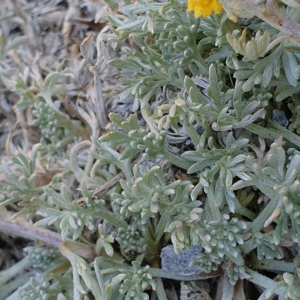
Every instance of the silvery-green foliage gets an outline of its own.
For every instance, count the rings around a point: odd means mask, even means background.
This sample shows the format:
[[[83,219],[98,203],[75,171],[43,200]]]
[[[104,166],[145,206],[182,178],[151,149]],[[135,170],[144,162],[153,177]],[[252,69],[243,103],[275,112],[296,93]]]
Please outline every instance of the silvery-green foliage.
[[[141,152],[145,151],[145,155],[149,158],[152,158],[161,155],[164,151],[166,146],[165,139],[165,133],[161,132],[157,135],[152,132],[147,133],[145,129],[140,128],[138,124],[137,118],[135,115],[131,115],[127,121],[121,117],[116,114],[111,113],[110,118],[114,124],[122,128],[126,132],[121,132],[115,131],[111,132],[104,136],[100,138],[100,142],[107,142],[114,146],[122,144],[125,144],[125,150],[118,158],[118,160],[122,160],[131,159]]]
[[[188,77],[184,77],[184,87],[189,96],[186,100],[184,96],[179,95],[179,97],[173,101],[163,105],[158,108],[157,113],[160,118],[158,121],[158,129],[166,129],[171,125],[174,130],[178,132],[178,123],[181,123],[191,137],[194,144],[197,147],[199,143],[204,144],[205,137],[210,134],[209,126],[211,125],[212,129],[216,131],[226,131],[235,128],[243,128],[253,123],[257,120],[265,117],[265,107],[272,95],[266,92],[261,94],[254,88],[253,93],[248,99],[243,95],[241,82],[233,89],[223,89],[223,82],[218,79],[217,73],[215,68],[212,64],[209,69],[209,84],[202,84],[202,91],[199,91],[199,85],[196,85],[197,79],[192,79]],[[201,125],[206,131],[200,138],[191,125],[194,123]]]
[[[140,267],[135,261],[131,264],[133,265],[133,269],[130,274],[126,274],[126,276],[121,285],[119,290],[120,294],[126,295],[125,300],[135,299],[133,300],[140,299],[147,300],[149,299],[149,295],[142,292],[150,285],[154,291],[155,289],[155,283],[153,279],[152,280],[152,275],[148,273],[149,266],[147,266],[143,268],[138,268]]]
[[[112,233],[112,234],[114,238],[120,245],[125,253],[129,253],[129,252],[133,251],[139,254],[145,252],[147,248],[147,244],[145,240],[140,234],[140,233],[131,226],[127,226],[129,227],[127,229],[123,228],[118,228],[118,230]]]
[[[264,258],[268,259],[272,259],[276,258],[281,260],[282,256],[278,249],[276,248],[273,236],[269,234],[263,234],[259,232],[255,232],[253,236],[253,244],[257,244],[257,257],[260,261]]]
[[[185,88],[189,95],[193,104],[198,104],[198,113],[205,122],[202,121],[203,126],[207,127],[208,124],[212,124],[212,129],[216,131],[226,131],[235,128],[242,128],[253,123],[260,118],[264,118],[265,114],[264,108],[267,104],[266,100],[270,99],[271,93],[258,98],[251,97],[248,99],[243,95],[242,84],[238,82],[236,84],[235,89],[224,88],[224,83],[218,79],[217,73],[214,65],[210,65],[209,72],[209,80],[210,84],[207,88],[207,94],[211,100],[206,102],[205,100],[192,80],[186,76],[185,81]],[[208,123],[208,117],[210,118]],[[206,104],[209,102],[210,105]]]
[[[36,144],[32,149],[31,156],[27,157],[23,154],[19,153],[15,156],[8,162],[2,159],[1,168],[1,173],[5,175],[0,184],[0,189],[3,194],[8,198],[2,202],[1,201],[1,205],[8,205],[12,203],[19,202],[23,202],[27,206],[21,213],[29,213],[32,215],[34,215],[36,211],[40,206],[44,206],[42,202],[39,201],[39,195],[44,191],[36,186],[36,182],[35,167],[37,154],[39,150],[40,144]],[[32,201],[34,199],[37,201]]]
[[[142,223],[146,222],[145,220],[150,217],[163,210],[165,206],[169,204],[169,199],[175,192],[174,187],[178,186],[180,182],[173,183],[171,188],[168,188],[165,182],[162,170],[158,166],[154,167],[148,172],[140,174],[137,165],[134,166],[134,176],[132,182],[121,181],[120,183],[123,189],[122,194],[112,194],[113,201],[112,205],[115,211],[118,211],[124,219],[134,215],[137,219],[141,219]]]
[[[232,261],[228,261],[227,266],[225,262],[224,267],[226,267],[226,272],[230,280],[231,285],[235,285],[238,280],[241,279],[249,278],[249,274],[248,276],[243,265],[238,265],[232,262]]]
[[[95,299],[101,299],[101,297],[105,297],[105,293],[102,288],[103,283],[99,282],[96,274],[89,265],[86,260],[74,253],[63,243],[60,247],[60,252],[70,261],[73,279],[73,299],[78,300],[82,299],[82,297],[90,292],[92,293]]]
[[[255,60],[259,57],[263,57],[268,51],[268,46],[270,42],[270,35],[267,31],[263,33],[263,36],[260,31],[257,31],[255,38],[253,38],[249,41],[247,43],[246,38],[247,31],[244,29],[241,36],[237,38],[237,36],[240,32],[238,30],[233,32],[232,34],[227,34],[226,36],[229,43],[236,53],[242,54],[244,57],[244,59],[251,60]]]
[[[96,253],[100,254],[101,250],[104,248],[105,251],[107,255],[112,256],[114,252],[113,248],[111,244],[112,243],[114,242],[114,238],[113,235],[107,235],[101,224],[100,223],[98,227],[99,237],[97,241],[95,247]]]
[[[25,249],[24,247],[24,251],[28,253],[30,261],[32,261],[33,265],[31,265],[35,268],[41,268],[44,270],[51,267],[55,265],[55,264],[59,259],[60,261],[62,257],[55,248],[51,247],[26,247]]]
[[[40,127],[41,129],[42,134],[47,138],[51,137],[54,133],[61,135],[63,132],[63,128],[59,127],[58,125],[58,121],[55,115],[55,112],[46,104],[42,102],[41,102],[34,106],[36,107],[34,108],[33,114],[35,118],[33,124]]]
[[[27,283],[18,290],[18,296],[23,300],[29,300],[33,299],[40,300],[66,300],[72,299],[68,297],[68,295],[64,296],[64,294],[62,284],[61,286],[59,282],[52,283],[52,284],[47,280],[44,279],[41,274],[39,274],[35,277],[31,277],[29,282]]]
[[[292,220],[292,228],[291,235],[294,240],[298,242],[299,240],[299,222],[298,195],[300,191],[298,182],[300,158],[298,151],[292,148],[288,149],[287,152],[284,150],[281,136],[275,142],[271,144],[270,149],[266,154],[264,153],[265,145],[263,144],[261,150],[254,148],[258,157],[258,160],[253,156],[248,155],[246,162],[249,169],[248,175],[253,179],[246,183],[244,181],[239,181],[232,186],[233,191],[234,190],[241,186],[242,182],[248,185],[253,185],[262,190],[262,185],[271,190],[269,195],[275,205],[273,211],[270,211],[270,218],[265,220],[265,225],[270,223],[269,221],[280,215],[277,222],[278,223],[274,235],[275,242],[277,245],[280,241],[282,234],[286,232],[288,219]]]
[[[283,299],[287,299],[287,300],[291,299],[298,300],[300,299],[299,295],[300,289],[300,282],[299,278],[296,274],[284,273],[282,277],[284,279],[276,283],[270,288],[268,290],[266,296],[270,297],[274,292],[275,294],[277,289],[282,288],[284,292],[285,296]]]
[[[52,207],[46,210],[49,216],[35,223],[35,226],[44,226],[53,224],[59,221],[59,226],[63,239],[67,238],[68,232],[72,234],[74,241],[80,236],[82,231],[85,226],[90,230],[94,230],[93,218],[92,216],[84,212],[84,209],[79,207],[72,199],[72,195],[65,184],[62,184],[60,194],[56,193],[53,189],[49,188],[45,188],[45,192],[48,198],[48,202]],[[94,208],[96,208],[94,204]]]
[[[229,215],[224,215],[221,221],[204,221],[204,227],[198,231],[201,240],[201,244],[205,251],[205,254],[199,254],[194,260],[193,265],[198,266],[206,272],[216,269],[217,267],[224,259],[229,260],[240,266],[244,266],[244,260],[241,251],[237,246],[244,244],[243,233],[247,228],[246,223],[235,218],[230,219]]]
[[[78,72],[86,78],[74,89],[61,65],[52,73],[43,75],[41,79],[28,78],[22,73],[11,90],[21,97],[14,110],[21,115],[32,116],[34,125],[39,126],[42,144],[33,147],[30,158],[20,153],[14,156],[10,162],[1,161],[1,205],[32,218],[37,212],[36,226],[54,225],[47,230],[59,231],[64,239],[71,235],[76,242],[65,241],[60,244],[60,252],[69,260],[72,267],[60,278],[46,274],[34,278],[20,289],[22,299],[94,299],[147,300],[152,289],[152,297],[164,300],[163,284],[160,278],[155,282],[151,274],[160,274],[170,279],[188,272],[220,274],[222,267],[232,286],[240,279],[247,279],[268,289],[273,281],[257,280],[261,274],[253,275],[253,264],[259,260],[261,270],[266,262],[271,270],[285,273],[292,263],[284,262],[286,235],[299,245],[300,225],[300,154],[298,150],[300,143],[299,103],[299,50],[293,42],[294,37],[280,30],[280,21],[275,28],[244,9],[248,3],[232,3],[228,0],[222,0],[224,11],[204,18],[195,18],[193,14],[186,12],[186,1],[177,0],[155,1],[138,0],[134,2],[106,0],[111,9],[97,12],[95,19],[103,17],[110,23],[99,35],[96,43],[98,66],[95,60],[94,35],[87,36],[80,49],[84,58]],[[97,78],[102,85],[108,111],[121,112],[127,119],[115,113],[109,115],[111,122],[105,129],[92,110],[87,109],[89,115],[78,106],[93,99],[93,91],[83,88],[90,80],[85,73],[98,67],[102,70]],[[159,262],[160,256],[168,247],[174,249],[174,255],[184,252],[185,263],[196,246],[198,252],[191,269],[181,273],[149,268]],[[298,24],[300,20],[300,6],[296,0],[259,1],[255,4],[267,5],[265,19],[278,8]],[[31,249],[28,258],[35,268],[46,269],[59,262],[59,255],[50,248],[36,247]],[[286,291],[286,299],[299,299],[299,279],[289,271],[267,293]],[[3,34],[0,38],[0,76],[7,88],[12,72],[4,70],[6,56],[25,39],[9,44]],[[87,144],[91,151],[78,154],[78,166],[86,180],[74,176],[69,148],[74,141],[84,148]],[[36,178],[37,170],[41,167],[52,171],[61,168],[46,186],[38,186]],[[109,56],[107,51],[111,46],[115,55],[109,63],[109,69],[102,73]],[[164,167],[153,166],[161,160],[168,162],[168,175]],[[116,72],[112,84],[107,76],[114,67]],[[92,143],[86,140],[89,132],[84,123],[92,129]],[[69,106],[62,100],[61,93],[71,98]],[[73,113],[68,113],[68,107],[74,110],[80,121],[75,121]],[[77,254],[89,256],[91,264]],[[114,83],[121,76],[124,86]],[[104,223],[109,221],[114,227],[105,228]],[[171,134],[181,137],[170,142]],[[37,150],[41,156],[36,164]],[[70,1],[70,13],[74,7]],[[73,281],[70,287],[65,281]],[[98,8],[90,4],[95,12]]]
[[[115,291],[119,291],[120,294],[125,296],[124,299],[127,300],[149,300],[149,295],[144,292],[150,286],[154,291],[156,288],[156,284],[149,272],[149,266],[142,267],[141,264],[144,258],[144,255],[139,255],[136,260],[132,262],[132,266],[127,265],[120,261],[116,261],[111,259],[106,259],[100,258],[94,263],[98,265],[95,268],[99,267],[99,272],[102,272],[103,280],[107,281],[105,283],[106,288],[105,291],[108,299],[113,299],[111,295],[114,295]]]
[[[249,140],[245,138],[235,139],[231,133],[229,133],[226,138],[225,143],[226,148],[217,148],[212,137],[209,137],[208,142],[208,149],[198,147],[197,151],[188,151],[183,154],[184,158],[196,162],[189,168],[188,173],[197,173],[199,177],[199,182],[195,187],[192,193],[192,199],[196,199],[197,195],[203,188],[206,192],[212,182],[216,182],[214,201],[218,207],[223,207],[225,200],[231,212],[235,212],[237,200],[234,194],[230,190],[233,178],[238,177],[244,180],[251,180],[251,177],[248,176],[246,172],[246,166],[244,162],[246,158],[246,154],[242,154],[242,149],[248,144]]]
[[[39,126],[44,137],[49,139],[53,136],[57,136],[59,138],[63,138],[67,136],[70,138],[70,136],[79,136],[82,132],[81,124],[77,121],[72,120],[72,121],[65,116],[60,114],[55,110],[49,106],[49,104],[42,102],[35,102],[34,107],[33,114],[35,118],[33,125]],[[55,102],[54,105],[60,105],[60,102]]]
[[[41,160],[41,162],[48,165],[55,162],[59,160],[59,158],[57,154],[60,149],[61,149],[63,145],[70,142],[69,136],[63,139],[60,139],[54,135],[50,137],[50,142],[44,138],[41,139],[40,142],[41,145],[39,149],[42,155]],[[71,140],[73,140],[73,136],[71,136]]]
[[[172,232],[171,238],[175,248],[182,249],[190,245],[190,241],[198,242],[196,231],[199,226],[198,221],[200,220],[203,209],[200,207],[201,201],[190,201],[190,193],[193,186],[190,181],[182,181],[178,180],[166,185],[162,170],[157,166],[142,174],[139,173],[137,165],[134,166],[134,176],[131,182],[120,181],[121,185],[124,191],[120,194],[112,194],[112,204],[114,211],[116,211],[125,219],[132,217],[134,218],[134,227],[139,226],[145,227],[149,218],[155,218],[158,213],[161,217],[162,227],[158,227],[160,236],[165,231]]]
[[[219,16],[212,16],[202,20],[186,13],[183,5],[179,2],[170,4],[170,2],[162,3],[148,2],[147,5],[142,1],[137,1],[136,3],[125,7],[124,10],[127,14],[127,21],[118,15],[106,14],[104,17],[108,19],[114,28],[112,34],[104,34],[103,38],[112,41],[118,41],[128,36],[128,30],[141,51],[130,52],[125,52],[126,60],[113,60],[110,64],[116,67],[131,70],[134,74],[133,78],[122,80],[127,84],[127,88],[123,95],[124,98],[132,94],[136,95],[140,100],[142,108],[148,102],[155,93],[157,88],[166,85],[172,85],[178,88],[182,88],[182,81],[185,73],[191,72],[195,77],[197,74],[208,75],[208,65],[205,60],[207,56],[202,46],[206,44],[214,44],[219,47],[221,45],[225,47],[220,49],[214,47],[215,53],[213,57],[216,59],[226,58],[231,52],[230,47],[226,39],[226,33],[241,27],[226,19],[222,20]],[[143,3],[149,10],[146,16],[142,17],[136,17],[141,7],[139,2]]]

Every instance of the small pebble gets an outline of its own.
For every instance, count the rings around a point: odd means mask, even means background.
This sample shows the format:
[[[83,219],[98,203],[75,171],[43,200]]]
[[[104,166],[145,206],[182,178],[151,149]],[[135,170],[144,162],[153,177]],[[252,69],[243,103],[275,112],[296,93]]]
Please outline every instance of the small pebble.
[[[182,252],[180,251],[178,255],[174,252],[174,248],[173,245],[168,245],[162,249],[161,255],[161,259],[162,269],[164,271],[186,276],[193,275],[200,273],[202,273],[202,269],[195,267],[189,267],[194,258],[203,251],[202,246],[192,246],[190,250],[187,250]]]
[[[273,111],[273,121],[284,127],[287,127],[289,123],[289,122],[285,115],[283,111],[280,111],[276,109],[274,110]]]

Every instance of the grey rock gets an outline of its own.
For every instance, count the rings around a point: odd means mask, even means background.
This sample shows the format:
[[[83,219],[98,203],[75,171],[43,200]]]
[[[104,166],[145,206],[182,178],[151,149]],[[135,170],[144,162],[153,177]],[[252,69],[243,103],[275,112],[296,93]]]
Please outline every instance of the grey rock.
[[[273,121],[284,127],[287,127],[289,123],[289,122],[285,115],[283,111],[280,111],[276,109],[274,110],[273,111]]]
[[[192,246],[190,250],[188,250],[181,252],[177,255],[174,251],[173,245],[168,245],[162,249],[161,258],[162,270],[168,272],[186,276],[198,274],[204,272],[200,268],[194,267],[189,267],[194,258],[203,251],[202,246]]]

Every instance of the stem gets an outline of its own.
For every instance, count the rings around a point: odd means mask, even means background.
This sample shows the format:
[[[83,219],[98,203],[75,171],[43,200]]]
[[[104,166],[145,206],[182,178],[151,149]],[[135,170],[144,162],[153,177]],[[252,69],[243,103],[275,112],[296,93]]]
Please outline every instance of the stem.
[[[147,229],[144,231],[143,229],[142,234],[148,244],[154,252],[156,254],[155,242],[151,236],[150,232],[149,231],[149,225],[147,225]]]
[[[131,158],[129,158],[123,161],[123,163],[124,167],[122,169],[125,175],[126,179],[126,180],[130,182],[132,179],[131,163]]]
[[[105,286],[103,277],[101,271],[98,266],[98,264],[97,257],[94,262],[94,267],[96,275],[97,280],[99,285],[102,297],[104,300],[106,297]]]
[[[94,244],[90,243],[87,239],[82,236],[81,236],[77,239],[79,240],[83,243],[89,246],[94,247]]]
[[[164,233],[165,227],[167,223],[169,220],[169,214],[168,212],[164,212],[161,216],[159,221],[156,227],[155,234],[155,242],[156,244],[159,243],[159,242],[162,237]]]
[[[273,141],[281,134],[286,141],[287,139],[286,146],[289,147],[293,147],[293,145],[297,145],[299,148],[300,144],[300,140],[298,136],[281,126],[271,121],[268,121],[269,126],[271,126],[272,130],[260,126],[256,124],[251,124],[245,127],[245,129],[257,135],[269,140]]]
[[[257,245],[258,244],[254,243],[253,239],[249,239],[251,240],[246,241],[244,244],[239,247],[242,253],[245,255],[249,253],[257,247]]]
[[[173,164],[183,169],[187,170],[194,164],[190,162],[177,156],[170,152],[166,150],[165,149],[162,153],[162,154],[166,160],[167,160]]]
[[[29,268],[32,264],[32,263],[29,258],[29,256],[24,257],[22,260],[15,264],[10,268],[4,271],[0,272],[0,287],[12,278],[18,274],[22,273],[25,269]]]
[[[253,257],[251,261],[251,266],[254,268],[264,270],[271,270],[285,272],[294,273],[297,267],[295,263],[288,262],[276,260],[266,259],[260,261],[255,257]]]
[[[106,109],[103,98],[102,93],[102,89],[100,76],[98,68],[94,68],[93,70],[94,76],[94,86],[96,97],[95,102],[96,112],[96,116],[97,114],[99,124],[101,128],[105,128],[108,122],[107,117]]]
[[[184,125],[183,124],[184,128],[185,129],[192,140],[193,144],[194,144],[195,148],[199,145],[200,141],[200,137],[193,125],[185,124]]]
[[[4,232],[10,235],[19,236],[33,240],[40,240],[45,242],[50,245],[57,247],[59,247],[63,240],[60,234],[43,228],[34,227],[33,224],[30,223],[21,218],[16,218],[12,221],[2,218],[0,221],[0,231]],[[76,248],[74,251],[77,254],[83,257],[91,259],[96,256],[94,249],[89,246],[79,243],[72,242],[69,240],[72,245]]]
[[[216,221],[220,221],[221,219],[221,214],[219,209],[217,205],[216,204],[214,199],[215,199],[214,195],[213,186],[214,185],[210,184],[207,190],[207,198],[209,205],[210,210],[212,215],[213,220]]]
[[[278,137],[278,134],[273,131],[270,130],[266,128],[264,128],[256,124],[250,124],[245,127],[245,129],[251,132],[256,134],[257,135],[262,137],[273,141],[274,140]]]
[[[282,126],[270,120],[268,120],[268,126],[269,124],[272,128],[272,130],[274,130],[278,132],[278,136],[280,134],[282,134],[283,138],[287,139],[288,141],[297,146],[300,147],[300,140],[299,136],[290,131]]]
[[[93,199],[98,198],[104,195],[111,189],[117,185],[119,184],[120,180],[125,178],[125,176],[124,172],[121,172],[108,181],[99,188],[95,189],[94,193],[93,194]]]
[[[83,214],[86,214],[102,218],[103,219],[105,219],[118,228],[127,228],[128,226],[127,222],[122,220],[117,219],[112,213],[105,212],[92,209],[83,209],[85,210],[81,210],[82,215]]]
[[[158,299],[159,300],[168,300],[161,278],[157,278],[155,279],[156,285],[156,291]]]
[[[268,187],[261,184],[255,186],[264,194],[271,199],[270,200],[270,201],[260,214],[258,216],[252,223],[249,228],[254,232],[258,232],[263,228],[265,223],[273,213],[277,206],[279,199],[277,193],[273,190]]]
[[[300,46],[300,25],[288,16],[282,12],[280,10],[276,4],[273,0],[272,1],[268,0],[266,4],[255,4],[255,0],[247,0],[247,10],[253,13],[253,14],[272,26],[273,27],[283,32],[288,35],[293,42],[299,46]],[[240,2],[240,0],[234,0],[234,2]]]
[[[150,300],[156,300],[157,298],[157,294],[153,289],[151,292]]]
[[[171,238],[172,233],[168,232],[164,235],[164,236],[162,244],[162,247],[168,246],[167,245]]]
[[[276,282],[269,278],[260,274],[257,272],[252,270],[247,267],[245,267],[246,272],[252,277],[249,279],[248,280],[254,283],[267,289],[271,288],[272,287],[276,284]],[[281,287],[274,292],[277,294],[284,297],[286,294],[286,293]]]
[[[157,268],[151,268],[147,271],[154,277],[167,278],[169,279],[186,281],[199,280],[203,280],[219,276],[222,274],[222,269],[215,271],[213,271],[207,274],[205,273],[200,274],[192,275],[187,276],[173,273],[170,273]]]
[[[15,279],[5,284],[5,288],[2,289],[0,293],[0,300],[6,300],[10,299],[8,297],[10,294],[10,298],[12,296],[11,293],[17,289],[22,286],[28,281],[31,276],[35,276],[33,274],[27,273],[26,272],[26,276],[19,276]],[[12,299],[14,298],[13,296]]]
[[[70,162],[71,168],[77,181],[80,182],[84,181],[86,183],[90,181],[89,175],[88,177],[83,170],[79,167],[78,162],[78,158],[77,156],[79,152],[91,147],[92,145],[93,144],[89,141],[82,141],[71,149],[70,158]]]
[[[93,166],[94,162],[94,158],[90,155],[89,155],[87,160],[86,167],[85,165],[84,171],[87,176],[90,176],[91,170]],[[90,152],[95,152],[97,148],[94,143],[93,143],[90,149]]]
[[[203,73],[204,76],[208,76],[209,74],[209,68],[205,61],[205,59],[203,59],[199,52],[199,50],[197,46],[196,39],[193,39],[191,43],[190,42],[191,49],[192,47],[194,54],[195,52],[195,58],[192,60],[196,63]]]

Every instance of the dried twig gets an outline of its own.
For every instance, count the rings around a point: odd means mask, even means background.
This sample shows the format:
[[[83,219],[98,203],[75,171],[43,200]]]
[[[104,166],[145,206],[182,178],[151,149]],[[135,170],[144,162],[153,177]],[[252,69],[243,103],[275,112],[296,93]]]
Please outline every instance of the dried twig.
[[[63,240],[60,234],[43,228],[34,227],[33,224],[26,221],[22,218],[16,218],[12,220],[5,218],[0,218],[0,231],[4,232],[10,235],[20,236],[26,238],[33,240],[40,240],[50,245],[57,247],[63,242]],[[95,257],[96,255],[93,248],[87,245],[72,241],[67,239],[69,246],[72,247],[72,251],[77,254],[85,258],[91,259]]]
[[[108,181],[103,185],[99,188],[96,189],[93,194],[93,198],[98,198],[102,196],[108,192],[111,189],[117,185],[118,185],[120,180],[125,178],[125,176],[124,172],[121,172]]]
[[[121,172],[115,176],[100,187],[96,189],[95,190],[92,197],[94,199],[98,198],[104,195],[111,189],[117,185],[118,185],[121,179],[125,179],[125,175],[124,172]],[[84,198],[80,198],[77,202],[80,202],[84,200]]]
[[[272,26],[273,27],[289,35],[292,41],[300,47],[300,25],[289,17],[289,16],[281,12],[274,0],[268,0],[266,4],[262,3],[256,5],[255,0],[247,0],[247,5],[246,9],[251,12],[256,16]],[[234,0],[234,2],[242,2],[239,0]]]

